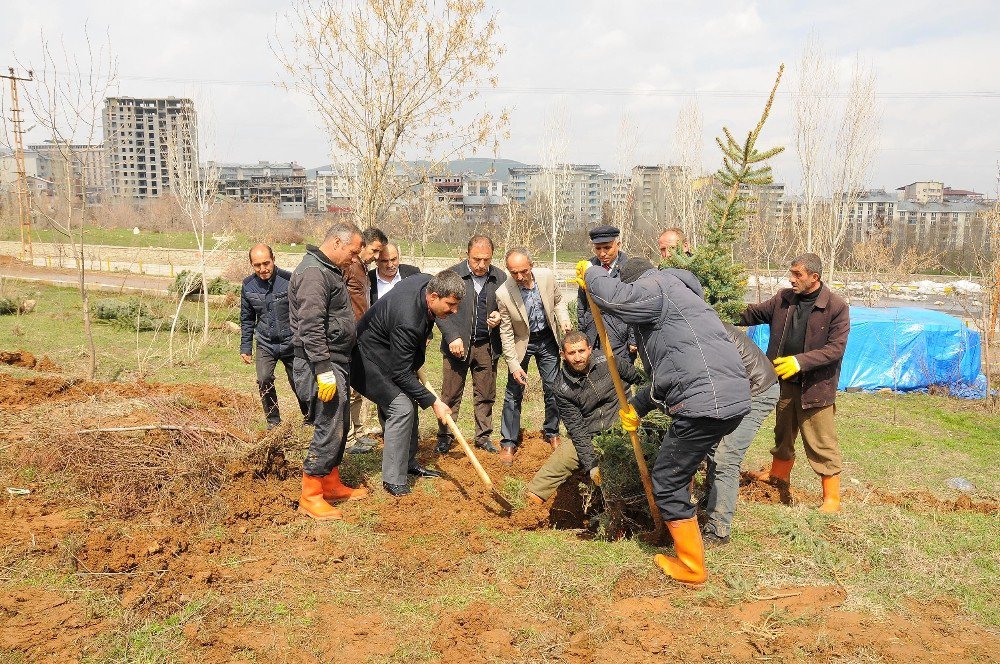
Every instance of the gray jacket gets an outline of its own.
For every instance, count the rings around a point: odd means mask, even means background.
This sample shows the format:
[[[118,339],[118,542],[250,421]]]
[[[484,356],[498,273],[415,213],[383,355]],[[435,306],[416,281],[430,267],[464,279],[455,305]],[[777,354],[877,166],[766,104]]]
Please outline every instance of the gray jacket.
[[[356,341],[356,324],[350,299],[341,269],[335,265],[315,246],[307,245],[306,254],[293,273],[288,286],[289,315],[295,356],[309,360],[317,374],[331,370],[334,363],[349,364]]]
[[[588,291],[602,311],[609,311],[636,328],[640,356],[653,382],[633,397],[633,404],[640,415],[662,406],[672,417],[727,419],[744,416],[750,411],[750,386],[741,356],[723,326],[715,311],[704,301],[701,285],[691,272],[677,269],[649,270],[633,283],[627,284],[610,277],[604,269],[591,267],[585,276]]]
[[[748,336],[745,332],[727,323],[723,323],[724,327],[737,348],[743,360],[744,364],[751,387],[751,397],[755,397],[761,394],[778,382],[778,377],[772,363],[765,354]]]

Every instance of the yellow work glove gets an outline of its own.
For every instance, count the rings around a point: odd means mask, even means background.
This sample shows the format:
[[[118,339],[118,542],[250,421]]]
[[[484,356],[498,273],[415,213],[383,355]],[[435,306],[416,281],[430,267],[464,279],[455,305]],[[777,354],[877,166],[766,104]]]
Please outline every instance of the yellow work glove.
[[[318,393],[318,398],[324,402],[329,402],[334,396],[337,390],[336,377],[332,371],[328,371],[317,375]]]
[[[595,485],[600,486],[601,484],[601,476],[599,467],[594,467],[589,473],[591,479]]]
[[[786,380],[800,372],[800,367],[798,362],[794,356],[788,356],[786,357],[778,357],[773,362],[775,370],[778,375],[781,379]]]
[[[642,419],[638,415],[633,406],[630,404],[618,411],[623,429],[628,432],[633,432],[637,430]]]
[[[575,282],[582,288],[586,290],[585,280],[584,276],[588,268],[592,266],[591,262],[588,260],[579,260],[576,266],[576,275]]]

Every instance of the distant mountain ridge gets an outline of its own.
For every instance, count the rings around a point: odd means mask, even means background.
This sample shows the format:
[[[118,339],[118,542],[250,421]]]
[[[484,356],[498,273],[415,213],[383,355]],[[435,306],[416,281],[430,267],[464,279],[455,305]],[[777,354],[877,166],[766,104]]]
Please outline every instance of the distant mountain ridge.
[[[471,172],[483,175],[492,174],[495,179],[507,183],[509,179],[508,168],[524,166],[528,164],[514,160],[499,158],[475,157],[455,160],[447,162],[447,171],[453,174],[462,174]],[[315,178],[318,171],[331,169],[333,165],[327,165],[311,169],[307,169],[306,173],[308,178]],[[413,162],[418,164],[422,162]]]

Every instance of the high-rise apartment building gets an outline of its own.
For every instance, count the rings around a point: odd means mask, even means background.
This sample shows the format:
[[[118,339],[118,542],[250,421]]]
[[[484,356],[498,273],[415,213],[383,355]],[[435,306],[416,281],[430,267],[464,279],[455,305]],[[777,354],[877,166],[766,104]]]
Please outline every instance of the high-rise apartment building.
[[[156,98],[108,97],[105,102],[103,124],[108,166],[109,191],[113,196],[142,199],[159,197],[169,191],[172,167],[169,154],[172,149],[179,150],[181,161],[175,162],[195,165],[194,172],[198,172],[197,131],[197,117],[192,100],[171,97]]]

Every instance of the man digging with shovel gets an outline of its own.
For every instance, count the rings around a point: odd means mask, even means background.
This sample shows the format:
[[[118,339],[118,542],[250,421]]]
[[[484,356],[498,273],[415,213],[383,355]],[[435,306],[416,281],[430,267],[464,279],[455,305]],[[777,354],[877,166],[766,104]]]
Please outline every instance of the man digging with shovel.
[[[576,273],[599,310],[613,313],[626,323],[635,326],[640,356],[651,380],[620,413],[624,430],[636,431],[641,417],[656,408],[663,408],[673,419],[661,445],[651,474],[655,501],[675,543],[676,558],[658,554],[653,561],[671,578],[689,584],[702,584],[707,577],[702,539],[690,493],[691,480],[700,465],[722,437],[732,433],[750,410],[750,387],[742,359],[714,310],[705,302],[701,285],[691,272],[676,269],[656,270],[647,259],[631,258],[621,267],[620,280],[610,277],[607,271],[581,260]]]

